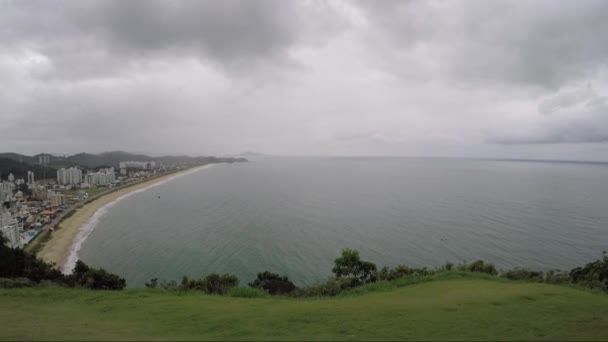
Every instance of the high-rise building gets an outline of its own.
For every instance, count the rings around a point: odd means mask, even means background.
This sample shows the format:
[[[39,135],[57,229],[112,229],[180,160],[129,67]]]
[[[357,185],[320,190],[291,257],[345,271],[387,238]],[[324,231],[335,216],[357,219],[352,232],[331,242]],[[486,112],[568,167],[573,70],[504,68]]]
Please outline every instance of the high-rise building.
[[[50,162],[50,155],[46,154],[42,154],[38,155],[38,163],[42,165],[48,165]]]
[[[0,213],[0,233],[6,237],[8,241],[8,246],[14,248],[20,248],[21,247],[20,229],[18,221],[14,218],[12,216],[10,212],[3,210]]]
[[[91,185],[106,185],[114,183],[116,181],[116,177],[114,167],[110,168],[102,169],[97,172],[91,172],[86,175],[86,182]]]
[[[32,171],[28,171],[27,174],[27,184],[32,185],[34,185],[35,181],[34,177],[34,173]]]
[[[54,207],[58,207],[63,205],[66,203],[66,199],[65,195],[49,190],[47,194],[47,197],[50,202],[50,206]]]
[[[57,180],[59,184],[64,185],[75,185],[79,184],[83,182],[82,170],[75,167],[72,167],[68,169],[63,168],[57,171]]]

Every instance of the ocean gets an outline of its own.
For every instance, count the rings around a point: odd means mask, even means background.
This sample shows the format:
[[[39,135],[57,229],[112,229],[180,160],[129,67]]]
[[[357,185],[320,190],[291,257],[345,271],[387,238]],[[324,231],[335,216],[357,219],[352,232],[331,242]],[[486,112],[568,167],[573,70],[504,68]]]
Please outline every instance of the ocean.
[[[586,163],[416,158],[354,158],[262,157],[247,163],[223,164],[189,173],[127,196],[101,209],[86,227],[86,234],[82,234],[77,256],[90,265],[101,267],[125,277],[130,286],[141,286],[152,278],[179,281],[182,276],[201,277],[213,272],[237,274],[244,285],[254,279],[256,273],[267,270],[287,275],[299,285],[308,285],[329,277],[333,261],[344,247],[359,249],[362,259],[376,263],[379,267],[401,264],[417,267],[431,267],[480,259],[493,263],[500,269],[524,267],[540,270],[558,269],[567,270],[599,258],[608,247],[608,164]]]

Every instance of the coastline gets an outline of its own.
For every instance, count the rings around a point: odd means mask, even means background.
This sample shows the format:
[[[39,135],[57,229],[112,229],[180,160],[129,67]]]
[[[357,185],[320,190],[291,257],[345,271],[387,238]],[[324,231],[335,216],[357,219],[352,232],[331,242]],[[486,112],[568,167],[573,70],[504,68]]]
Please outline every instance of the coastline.
[[[93,224],[96,222],[91,222],[95,215],[99,210],[116,202],[134,193],[146,190],[146,189],[177,177],[204,169],[218,164],[204,164],[169,173],[124,186],[102,194],[79,207],[73,209],[68,216],[58,223],[51,235],[49,240],[45,243],[37,254],[38,257],[47,262],[55,264],[60,270],[65,271],[65,267],[69,257],[74,254],[80,249],[80,245],[91,231],[87,231],[81,242],[76,239],[82,231],[82,228],[89,223]],[[79,242],[78,246],[74,245]]]

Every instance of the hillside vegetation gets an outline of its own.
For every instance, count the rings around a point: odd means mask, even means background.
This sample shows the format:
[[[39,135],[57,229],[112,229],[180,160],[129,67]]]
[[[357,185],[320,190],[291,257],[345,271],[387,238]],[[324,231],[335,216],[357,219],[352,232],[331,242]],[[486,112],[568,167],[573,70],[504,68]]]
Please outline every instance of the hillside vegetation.
[[[0,290],[0,340],[107,340],[112,339],[131,340],[240,339],[313,340],[445,339],[480,340],[608,340],[608,295],[566,286],[503,280],[483,274],[466,272],[445,272],[419,283],[380,282],[332,297],[298,299],[282,297],[238,298],[205,294],[199,291],[176,292],[159,289],[134,289],[123,291],[99,291],[63,288],[33,288]]]

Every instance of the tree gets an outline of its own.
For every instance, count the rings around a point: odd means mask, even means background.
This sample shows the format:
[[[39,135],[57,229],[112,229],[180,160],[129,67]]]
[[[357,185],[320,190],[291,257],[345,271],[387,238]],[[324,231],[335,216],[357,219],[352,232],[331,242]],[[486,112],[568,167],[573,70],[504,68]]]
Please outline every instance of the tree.
[[[202,283],[206,292],[210,294],[224,294],[228,292],[232,288],[238,286],[239,280],[237,276],[230,274],[226,274],[220,275],[216,273],[212,273],[203,279]]]
[[[342,250],[341,256],[335,259],[332,271],[338,278],[343,277],[355,277],[364,282],[374,282],[376,279],[376,273],[377,269],[375,264],[367,261],[362,261],[358,251],[352,249],[346,248]]]
[[[126,287],[126,280],[114,274],[108,272],[103,269],[95,269],[90,267],[80,260],[78,260],[72,273],[70,276],[71,280],[73,286],[78,286],[91,289],[102,290],[120,290]]]
[[[267,271],[257,274],[257,278],[252,282],[247,285],[253,288],[258,288],[263,290],[273,295],[287,294],[293,292],[296,288],[293,282],[290,281],[287,276],[281,276],[278,274]]]

